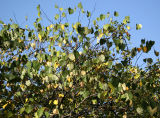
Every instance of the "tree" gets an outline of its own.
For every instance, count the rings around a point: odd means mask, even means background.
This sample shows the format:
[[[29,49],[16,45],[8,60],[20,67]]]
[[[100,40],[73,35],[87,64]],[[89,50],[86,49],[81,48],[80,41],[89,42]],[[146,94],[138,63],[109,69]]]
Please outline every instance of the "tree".
[[[140,55],[140,53],[148,53],[154,44],[154,41],[147,41],[144,39],[141,40],[141,45],[133,48],[129,47],[130,37],[129,29],[130,17],[127,15],[121,23],[111,18],[109,13],[105,14],[101,14],[91,25],[91,12],[84,10],[82,4],[79,2],[77,9],[79,10],[79,14],[83,14],[88,20],[88,24],[83,24],[79,21],[72,24],[68,21],[68,17],[76,13],[76,9],[70,8],[66,9],[60,8],[56,5],[55,7],[60,13],[55,15],[55,23],[50,20],[52,23],[48,26],[42,26],[41,21],[42,19],[40,6],[37,6],[38,13],[38,17],[34,23],[34,28],[22,28],[13,22],[10,24],[6,24],[1,21],[0,40],[0,107],[0,117],[24,117],[28,118],[33,117],[37,118],[44,117],[97,117],[156,117],[160,116],[160,61],[153,62],[152,58],[145,58],[144,61],[147,65],[143,68],[131,63],[135,60],[136,55]],[[136,24],[136,29],[138,30],[142,28],[141,24]],[[114,16],[118,18],[118,12],[114,12]],[[159,57],[159,52],[155,51],[155,55]],[[104,22],[104,25],[99,25],[99,22]]]

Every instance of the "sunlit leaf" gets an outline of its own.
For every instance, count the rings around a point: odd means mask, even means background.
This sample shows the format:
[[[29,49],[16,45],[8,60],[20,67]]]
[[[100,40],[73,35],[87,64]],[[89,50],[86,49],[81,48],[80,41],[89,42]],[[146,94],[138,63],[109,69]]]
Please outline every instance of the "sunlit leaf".
[[[142,24],[136,24],[136,30],[140,30],[142,28]]]
[[[75,60],[75,57],[73,53],[70,53],[69,55],[69,59],[73,61]]]
[[[54,100],[53,103],[53,104],[58,105],[58,100]]]
[[[78,8],[82,9],[83,7],[81,2],[79,3],[78,4]]]
[[[59,19],[59,14],[56,14],[54,18],[55,18],[55,20]]]

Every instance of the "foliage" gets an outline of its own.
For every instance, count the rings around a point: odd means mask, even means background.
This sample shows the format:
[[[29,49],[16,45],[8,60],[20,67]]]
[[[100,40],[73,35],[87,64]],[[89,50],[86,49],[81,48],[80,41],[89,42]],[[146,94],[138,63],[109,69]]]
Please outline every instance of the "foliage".
[[[16,23],[6,24],[1,21],[0,40],[0,107],[0,117],[33,117],[37,118],[44,117],[112,117],[156,117],[160,116],[160,66],[159,60],[153,62],[152,58],[145,58],[146,65],[143,69],[136,65],[132,64],[135,59],[135,57],[141,53],[148,53],[154,44],[154,41],[147,41],[144,39],[141,40],[141,45],[133,48],[129,47],[129,44],[131,37],[129,32],[130,26],[129,27],[130,19],[127,15],[121,23],[112,19],[109,13],[100,15],[91,25],[90,21],[92,15],[90,11],[85,11],[81,3],[79,3],[77,8],[69,8],[67,9],[59,8],[56,4],[55,7],[60,13],[55,15],[55,22],[46,27],[41,24],[42,19],[40,5],[37,7],[38,13],[38,17],[34,23],[34,28],[22,28]],[[79,21],[75,23],[68,22],[68,17],[73,16],[78,8],[79,14],[83,14],[88,20],[88,24],[83,24]],[[136,24],[136,29],[138,30],[142,28],[142,24]],[[117,17],[120,15],[115,11],[113,16]],[[159,56],[159,52],[155,50],[154,52],[156,56]],[[105,25],[99,25],[99,22],[103,22]]]

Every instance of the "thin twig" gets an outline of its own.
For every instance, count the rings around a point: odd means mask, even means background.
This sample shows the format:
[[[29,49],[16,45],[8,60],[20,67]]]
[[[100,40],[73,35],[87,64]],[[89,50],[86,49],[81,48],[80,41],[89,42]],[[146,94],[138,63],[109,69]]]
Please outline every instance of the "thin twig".
[[[16,24],[19,24],[16,18],[16,16],[14,12],[13,13],[13,14]]]
[[[43,10],[44,9],[40,8],[43,13],[48,21],[53,24],[55,24],[53,22],[47,15]]]
[[[88,26],[86,27],[89,27],[91,18],[93,14],[95,11],[96,5],[96,1],[93,9],[91,13],[91,15],[89,19]]]
[[[81,10],[80,8],[78,17],[78,21],[79,23],[80,14]]]
[[[139,59],[142,54],[142,51],[141,53],[137,59],[135,63],[135,67]]]

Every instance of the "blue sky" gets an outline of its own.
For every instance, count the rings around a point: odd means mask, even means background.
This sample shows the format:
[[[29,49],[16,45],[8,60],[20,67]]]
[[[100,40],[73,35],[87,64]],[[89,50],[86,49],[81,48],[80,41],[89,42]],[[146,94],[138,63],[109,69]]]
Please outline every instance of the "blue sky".
[[[79,2],[82,2],[84,9],[87,10],[92,11],[96,3],[95,11],[93,15],[93,19],[94,18],[98,17],[101,13],[105,14],[108,12],[113,13],[114,11],[118,11],[119,13],[120,20],[119,21],[123,19],[126,16],[130,16],[131,20],[131,29],[130,31],[132,35],[132,40],[131,38],[132,45],[137,46],[139,45],[142,38],[146,38],[148,40],[152,40],[156,41],[156,43],[154,47],[156,50],[160,51],[160,47],[159,49],[160,43],[159,36],[160,32],[159,27],[160,29],[160,9],[159,4],[160,6],[160,0],[1,0],[0,15],[0,20],[4,21],[4,22],[8,23],[10,18],[11,18],[15,21],[17,21],[21,25],[28,24],[32,25],[35,20],[36,17],[37,19],[37,12],[36,8],[38,4],[40,4],[42,9],[43,9],[50,19],[54,19],[54,15],[58,12],[54,9],[54,5],[56,4],[61,7],[65,8],[72,7],[76,6]],[[138,23],[142,24],[143,28],[141,30],[137,31],[135,26],[137,22]],[[145,55],[146,54],[142,55],[145,56],[152,55],[153,51],[149,54]],[[25,19],[25,16],[28,16],[28,20],[26,23]],[[47,25],[47,22],[43,22],[46,23]]]

